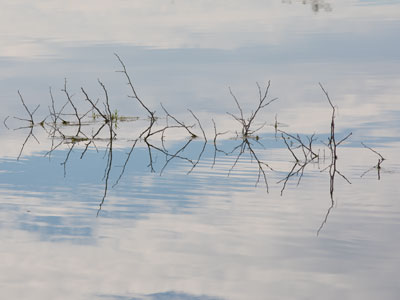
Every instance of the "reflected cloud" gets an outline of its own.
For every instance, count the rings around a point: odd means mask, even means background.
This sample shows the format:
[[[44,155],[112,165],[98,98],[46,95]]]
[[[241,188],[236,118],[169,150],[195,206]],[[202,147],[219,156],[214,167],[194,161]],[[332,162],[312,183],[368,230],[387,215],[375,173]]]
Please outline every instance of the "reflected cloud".
[[[362,16],[371,19],[362,27],[353,27],[352,30],[369,33],[374,30],[374,23],[381,18],[397,18],[398,3],[394,2],[380,6],[358,6],[353,1],[339,0],[335,1],[334,19],[340,19],[340,24],[333,29],[329,22],[314,22],[307,20],[310,16],[307,12],[300,10],[288,10],[287,6],[277,1],[254,1],[250,4],[242,1],[215,1],[211,3],[207,1],[178,1],[161,3],[154,0],[137,3],[120,0],[115,2],[89,0],[83,4],[76,0],[65,3],[60,1],[33,3],[21,0],[8,4],[4,4],[0,16],[0,27],[7,30],[1,34],[0,57],[31,57],[54,54],[54,46],[60,42],[66,42],[71,45],[117,43],[160,48],[207,48],[230,49],[252,45],[276,45],[288,39],[286,32],[300,27],[309,32],[339,31],[346,33],[354,17]],[[321,0],[303,0],[299,2],[310,6],[314,12],[322,10],[331,11],[330,2]]]
[[[293,5],[275,1],[147,1],[142,3],[129,1],[48,1],[32,2],[17,0],[3,4],[0,13],[0,83],[3,127],[0,131],[0,180],[1,296],[7,299],[202,299],[294,299],[316,299],[322,295],[328,299],[397,299],[399,270],[398,250],[399,206],[399,77],[399,1],[292,1]],[[317,81],[326,82],[337,106],[336,146],[341,146],[338,161],[335,153],[324,155],[332,150],[321,142],[329,138],[331,115],[324,96],[318,88]],[[253,122],[260,93],[253,84],[258,80],[263,88],[271,78],[271,96],[280,98]],[[132,72],[137,94],[115,70],[124,71],[111,54],[118,49]],[[271,184],[268,190],[254,187],[258,177],[263,176],[263,162],[274,168],[265,174]],[[227,86],[232,86],[240,107],[232,119],[226,112],[236,111]],[[17,93],[19,88],[28,109],[25,121],[13,119],[26,113]],[[385,156],[385,163],[373,152],[361,146],[360,141]],[[337,164],[352,184],[339,180]],[[325,214],[327,222],[317,239],[315,235]],[[54,87],[54,107],[48,91],[49,84]],[[96,214],[103,196],[103,208],[98,219]],[[59,114],[64,103],[68,103],[65,115]],[[331,4],[332,12],[324,13],[326,3]],[[352,130],[352,140],[341,141]],[[125,167],[118,186],[112,187]],[[320,172],[328,165],[329,177]],[[372,166],[371,172],[360,178],[362,173]],[[50,112],[50,116],[41,127],[41,122]],[[23,123],[27,128],[15,131]]]
[[[127,296],[109,295],[101,295],[97,296],[101,299],[108,300],[222,300],[225,298],[206,296],[207,295],[196,296],[198,295],[193,295],[182,292],[169,291],[167,292],[157,293],[145,295],[136,296],[132,297]]]

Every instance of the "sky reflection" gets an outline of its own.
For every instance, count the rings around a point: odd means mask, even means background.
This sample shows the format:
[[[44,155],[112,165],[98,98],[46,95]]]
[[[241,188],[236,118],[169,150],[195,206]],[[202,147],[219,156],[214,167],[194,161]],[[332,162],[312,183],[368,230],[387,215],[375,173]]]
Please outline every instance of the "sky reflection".
[[[2,3],[0,14],[0,233],[1,296],[7,299],[266,299],[316,299],[397,299],[400,262],[399,216],[400,134],[400,61],[398,31],[400,24],[400,1],[325,0],[273,1],[122,1],[17,1]],[[34,121],[39,123],[48,113],[50,85],[58,108],[67,100],[62,92],[65,77],[75,102],[83,112],[88,106],[81,92],[83,86],[93,99],[104,97],[98,78],[107,86],[112,109],[125,116],[140,117],[137,121],[119,123],[114,148],[109,190],[101,212],[97,215],[105,184],[103,178],[108,156],[103,156],[109,140],[98,141],[98,153],[94,147],[80,160],[84,144],[76,145],[64,170],[62,164],[72,143],[61,145],[49,158],[43,156],[51,147],[50,135],[38,125],[33,129],[38,141],[29,140],[18,162],[17,156],[30,129],[15,130],[25,124],[13,117],[26,117],[16,90],[21,92],[30,110],[41,104]],[[192,109],[199,118],[208,138],[204,153],[193,171],[188,175],[192,165],[186,160],[173,160],[160,176],[166,157],[155,154],[152,174],[146,145],[141,140],[118,185],[113,187],[133,141],[148,123],[146,112],[129,97],[125,78],[115,71],[121,68],[113,53],[121,56],[140,96],[157,115],[162,114],[161,102],[174,116],[188,124],[196,123],[187,109]],[[336,130],[338,141],[352,131],[351,138],[338,147],[337,168],[351,183],[336,175],[332,202],[329,172],[323,169],[330,163],[329,155],[307,165],[302,176],[290,177],[283,191],[283,181],[296,162],[274,129],[275,117],[282,125],[281,129],[293,135],[316,135],[321,150],[330,132],[331,108],[319,86],[321,82],[337,107]],[[257,134],[263,147],[252,140],[257,155],[275,170],[267,170],[269,193],[262,181],[256,188],[258,165],[246,152],[229,174],[237,155],[218,152],[214,165],[213,118],[219,132],[230,131],[218,138],[218,147],[228,153],[243,141],[234,138],[241,127],[228,113],[239,113],[229,92],[230,86],[247,117],[255,109],[258,99],[257,81],[264,89],[269,79],[271,83],[270,96],[279,98],[260,114],[254,126],[267,125]],[[166,137],[166,148],[176,151],[189,140],[185,132],[170,132]],[[190,143],[184,154],[197,159],[204,144],[200,138]],[[361,141],[386,157],[378,174],[378,155],[362,146]],[[83,129],[89,135],[97,126],[92,124]]]

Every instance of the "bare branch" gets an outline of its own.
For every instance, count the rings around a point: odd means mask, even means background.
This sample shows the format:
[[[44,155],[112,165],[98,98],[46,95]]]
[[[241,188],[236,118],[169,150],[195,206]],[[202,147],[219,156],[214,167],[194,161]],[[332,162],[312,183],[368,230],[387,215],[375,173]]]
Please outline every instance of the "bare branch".
[[[151,118],[154,118],[154,112],[151,112],[150,110],[143,102],[139,97],[134,87],[130,77],[128,73],[125,65],[121,58],[120,58],[118,54],[114,53],[121,65],[123,69],[122,71],[117,71],[124,74],[128,82],[128,84],[133,94],[133,96],[128,96],[135,99],[140,103],[140,104],[149,114]]]
[[[370,147],[366,145],[362,142],[360,143],[366,148],[370,150],[374,153],[378,155],[382,161],[386,159],[378,152]]]
[[[6,122],[9,118],[9,116],[7,116],[3,121],[4,126],[9,130],[10,129],[7,125]]]

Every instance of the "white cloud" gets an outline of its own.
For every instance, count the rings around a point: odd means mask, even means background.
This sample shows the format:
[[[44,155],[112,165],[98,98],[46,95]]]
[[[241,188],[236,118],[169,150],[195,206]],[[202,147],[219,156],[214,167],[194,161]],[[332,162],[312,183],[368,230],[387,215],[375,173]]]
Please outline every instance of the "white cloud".
[[[397,20],[400,14],[397,4],[377,6],[358,6],[353,2],[341,0],[334,3],[332,12],[316,14],[299,3],[287,4],[276,1],[177,1],[98,1],[90,0],[83,3],[79,1],[41,1],[29,2],[20,0],[2,3],[0,18],[1,37],[0,56],[18,56],[30,57],[40,54],[46,54],[46,41],[55,42],[59,41],[71,43],[120,43],[161,48],[184,48],[188,47],[229,49],[251,45],[271,45],[278,44],[297,32],[348,32],[351,25],[351,32],[370,34],[374,29],[376,21],[387,20]]]

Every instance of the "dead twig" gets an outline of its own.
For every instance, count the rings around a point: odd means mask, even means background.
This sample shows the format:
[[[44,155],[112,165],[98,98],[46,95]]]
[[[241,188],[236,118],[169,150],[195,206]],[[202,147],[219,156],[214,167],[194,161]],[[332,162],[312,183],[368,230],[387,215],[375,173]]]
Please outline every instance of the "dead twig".
[[[6,122],[9,118],[9,116],[7,116],[3,121],[4,126],[9,130],[11,129],[7,126]]]
[[[380,180],[381,176],[380,174],[382,169],[381,165],[385,159],[380,153],[370,147],[366,145],[362,142],[361,143],[364,147],[368,149],[380,157],[378,159],[377,165],[376,165],[372,167],[361,175],[360,177],[362,178],[362,177],[375,168],[377,169],[378,176],[378,180]]]
[[[321,171],[321,172],[329,168],[330,184],[330,193],[331,205],[328,210],[326,215],[320,227],[317,232],[317,236],[318,235],[326,223],[329,215],[331,211],[334,206],[335,201],[334,200],[334,187],[335,175],[338,174],[347,182],[350,184],[352,183],[337,169],[337,158],[338,160],[337,151],[337,147],[339,145],[350,137],[352,133],[350,133],[338,142],[336,142],[335,127],[336,109],[331,100],[327,92],[324,88],[320,82],[319,84],[327,99],[332,109],[330,129],[330,136],[328,139],[328,146],[330,150],[331,154],[331,162],[328,167]]]
[[[131,79],[127,71],[126,67],[124,63],[118,54],[114,53],[121,65],[123,69],[122,71],[116,71],[124,74],[128,82],[128,86],[129,86],[133,94],[128,96],[129,97],[137,100],[140,104],[148,113],[153,120],[155,117],[155,112],[152,112],[144,103],[138,95],[134,87]]]

